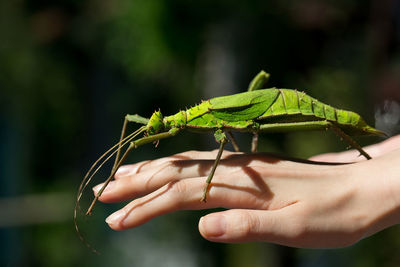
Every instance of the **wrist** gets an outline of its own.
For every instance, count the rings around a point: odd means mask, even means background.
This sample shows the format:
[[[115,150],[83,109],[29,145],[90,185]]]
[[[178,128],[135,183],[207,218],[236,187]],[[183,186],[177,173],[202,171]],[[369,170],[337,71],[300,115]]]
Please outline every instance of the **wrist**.
[[[361,199],[365,201],[365,212],[368,217],[365,234],[364,236],[369,236],[377,232],[389,227],[400,223],[400,150],[399,150],[380,157],[359,163],[355,169],[356,173],[357,182],[360,188]]]
[[[400,149],[389,153],[382,157],[378,158],[376,164],[383,165],[380,169],[381,176],[376,178],[382,179],[385,184],[385,188],[386,190],[385,194],[387,197],[388,202],[387,204],[391,209],[391,225],[400,224]]]

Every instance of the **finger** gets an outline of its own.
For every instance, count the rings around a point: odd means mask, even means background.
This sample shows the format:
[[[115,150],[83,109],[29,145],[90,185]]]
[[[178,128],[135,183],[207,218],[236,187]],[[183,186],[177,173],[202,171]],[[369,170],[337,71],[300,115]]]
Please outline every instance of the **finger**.
[[[366,147],[367,152],[373,157],[376,157],[381,156],[387,153],[391,152],[400,148],[400,135],[398,135],[387,139],[379,143],[371,145]]]
[[[207,160],[210,159],[215,159],[217,153],[217,149],[212,151],[188,151],[170,156],[153,160],[148,160],[133,164],[124,165],[119,168],[115,175],[115,180],[126,176],[135,174],[146,171],[151,170],[163,164],[170,162],[179,161],[183,161],[197,159]],[[223,153],[222,158],[224,158],[232,154],[232,152],[225,150]]]
[[[299,239],[304,231],[304,225],[297,221],[296,213],[297,203],[277,210],[252,210],[234,209],[210,214],[201,218],[199,222],[199,230],[202,236],[208,240],[216,242],[236,243],[241,242],[261,241],[294,246],[299,246]]]
[[[171,182],[180,180],[207,176],[215,160],[193,160],[191,161],[177,161],[167,162],[155,169],[133,175],[129,175],[109,183],[100,197],[99,200],[103,202],[112,202],[129,200],[150,193]],[[273,177],[293,177],[296,181],[299,171],[307,171],[307,175],[313,176],[312,169],[309,164],[302,164],[286,161],[282,161],[270,164],[270,158],[266,156],[264,160],[260,160],[260,155],[248,155],[233,155],[236,157],[228,157],[221,161],[215,173],[215,177],[222,176],[225,178],[223,182],[233,184],[244,177],[249,178],[243,180],[243,183],[251,184],[247,186],[256,186],[259,190],[268,191],[268,186],[262,177],[268,177],[268,184],[274,183]],[[103,186],[103,183],[92,188],[96,196],[98,192]],[[291,171],[294,164],[296,167],[296,171]],[[218,178],[213,178],[214,185]],[[269,163],[271,168],[266,168]],[[321,175],[318,171],[316,175]]]
[[[323,162],[331,162],[346,163],[351,162],[362,161],[366,159],[362,156],[361,156],[359,152],[355,150],[350,150],[348,151],[336,153],[326,153],[310,157],[309,160]]]
[[[111,202],[128,200],[151,192],[172,181],[208,175],[211,168],[214,162],[214,159],[210,160],[178,160],[159,162],[158,165],[146,171],[141,171],[138,173],[131,173],[119,178],[114,181],[110,182],[103,192],[99,199],[100,201],[107,202]],[[223,159],[220,164],[215,173],[216,175],[237,169],[244,164],[237,164],[238,158],[230,158],[228,159]],[[99,184],[93,188],[94,194],[96,194],[103,186],[103,184]],[[245,159],[247,156],[237,155]]]
[[[355,162],[362,161],[366,160],[365,157],[361,156],[357,150],[352,149],[347,151],[336,153],[327,153],[314,156],[308,159],[315,161],[330,162]],[[367,146],[362,148],[373,158],[378,157],[395,150],[400,148],[400,135],[397,135],[379,143]]]
[[[130,174],[109,183],[98,200],[105,202],[111,202],[128,200],[148,193],[154,191],[168,183],[174,181],[202,176],[206,176],[211,168],[213,161],[211,160],[204,160],[200,161],[193,161],[183,165],[181,161],[177,162],[173,161],[166,162],[150,170],[142,171],[137,174]],[[96,194],[103,186],[103,184],[99,184],[93,188],[94,194]],[[215,173],[217,174],[222,171],[222,167]]]
[[[220,207],[231,208],[231,207],[248,208],[265,208],[271,200],[272,196],[269,192],[262,192],[258,189],[252,188],[248,186],[238,184],[229,186],[224,184],[221,177],[215,176],[215,181],[209,191],[208,198],[206,203],[200,201],[205,184],[206,177],[192,178],[169,183],[158,190],[144,197],[134,200],[122,209],[109,216],[106,220],[110,227],[116,230],[121,230],[138,226],[146,222],[155,217],[178,210],[192,209],[200,209]]]

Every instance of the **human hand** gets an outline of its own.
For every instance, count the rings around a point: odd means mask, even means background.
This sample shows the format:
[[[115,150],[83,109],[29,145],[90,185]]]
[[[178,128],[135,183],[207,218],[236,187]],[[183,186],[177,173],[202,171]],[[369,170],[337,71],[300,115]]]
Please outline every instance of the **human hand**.
[[[326,153],[314,156],[309,159],[315,161],[328,162],[342,162],[340,163],[349,162],[355,162],[362,161],[366,160],[365,157],[361,156],[357,150],[351,149],[353,150],[348,150],[343,152],[335,153]],[[373,158],[379,157],[397,149],[400,149],[400,135],[395,136],[383,141],[379,143],[364,147],[363,149]]]
[[[341,247],[353,244],[362,238],[399,222],[400,196],[400,164],[400,149],[386,155],[367,161],[344,165],[322,165],[284,160],[264,153],[254,154],[244,154],[225,151],[212,181],[207,203],[200,202],[201,197],[206,178],[215,158],[216,152],[204,152],[190,151],[165,158],[122,166],[115,176],[115,180],[105,190],[99,200],[105,202],[114,202],[137,198],[121,209],[107,218],[110,227],[116,230],[122,230],[138,226],[155,217],[178,210],[215,208],[220,206],[230,210],[206,215],[200,219],[199,230],[203,237],[211,241],[222,242],[237,242],[264,241],[297,247]],[[96,186],[93,191],[98,192],[100,186]],[[387,170],[383,175],[382,170]]]

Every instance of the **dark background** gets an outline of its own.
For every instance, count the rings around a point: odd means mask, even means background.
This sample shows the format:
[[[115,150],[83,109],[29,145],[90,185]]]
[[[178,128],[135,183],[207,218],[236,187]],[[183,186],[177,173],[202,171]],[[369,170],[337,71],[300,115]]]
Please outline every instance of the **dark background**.
[[[72,216],[75,194],[81,179],[95,159],[117,141],[124,115],[137,113],[147,117],[157,109],[168,115],[212,97],[245,91],[252,77],[262,69],[271,73],[270,86],[303,90],[323,102],[360,113],[368,122],[391,135],[399,133],[400,95],[400,1],[322,0],[217,1],[149,0],[25,1],[0,1],[0,214],[0,266],[234,266],[400,266],[400,228],[392,227],[345,249],[321,250],[295,249],[263,243],[237,244],[216,244],[203,240],[197,229],[198,218],[211,211],[182,211],[158,218],[136,229],[120,232],[111,231],[104,222],[105,217],[122,205],[97,204],[94,215],[87,222],[81,220],[82,230],[86,237],[103,255],[98,256],[90,252],[79,240],[74,231]],[[345,150],[347,145],[329,131],[265,135],[261,141],[261,150],[305,158],[318,153]],[[161,142],[158,147],[148,145],[133,152],[128,161],[133,162],[155,158],[192,149],[204,150],[218,148],[211,135],[185,133]],[[363,145],[381,141],[376,138],[356,138]],[[242,134],[239,139],[243,146],[249,143],[250,137]],[[91,197],[91,192],[86,192],[86,201]],[[92,185],[103,181],[101,176]]]

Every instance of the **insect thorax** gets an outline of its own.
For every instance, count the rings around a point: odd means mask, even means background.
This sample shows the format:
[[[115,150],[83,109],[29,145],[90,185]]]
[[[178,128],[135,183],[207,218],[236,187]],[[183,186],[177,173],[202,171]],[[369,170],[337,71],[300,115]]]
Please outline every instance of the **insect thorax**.
[[[147,133],[151,135],[159,133],[165,131],[165,129],[163,121],[163,116],[161,112],[159,111],[155,111],[150,118],[148,123],[147,126]]]
[[[184,111],[179,111],[179,112],[175,114],[170,116],[166,116],[163,120],[163,122],[165,130],[168,130],[172,128],[182,128],[186,126],[187,120],[187,113]]]

